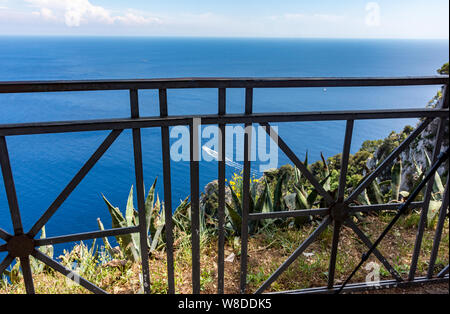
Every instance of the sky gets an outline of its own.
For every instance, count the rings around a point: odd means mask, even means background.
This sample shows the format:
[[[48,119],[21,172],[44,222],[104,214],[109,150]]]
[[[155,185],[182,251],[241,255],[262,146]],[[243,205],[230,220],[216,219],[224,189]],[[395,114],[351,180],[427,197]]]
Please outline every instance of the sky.
[[[449,39],[449,0],[383,0],[375,1],[353,0],[228,0],[224,1],[208,0],[0,0],[0,35],[117,36],[181,36],[216,37],[270,37],[319,38],[385,38],[424,39]]]

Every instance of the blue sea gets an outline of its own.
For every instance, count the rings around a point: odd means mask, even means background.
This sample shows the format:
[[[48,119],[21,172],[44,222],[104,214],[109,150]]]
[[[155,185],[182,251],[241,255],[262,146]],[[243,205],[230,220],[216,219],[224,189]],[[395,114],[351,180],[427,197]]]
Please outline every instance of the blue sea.
[[[205,38],[31,37],[0,37],[0,81],[31,80],[69,80],[194,77],[332,77],[425,76],[436,75],[436,70],[449,60],[449,40],[365,40],[323,39],[227,39]],[[44,212],[106,136],[109,132],[81,132],[64,134],[16,136],[7,138],[12,167],[23,224],[26,232]],[[131,132],[127,129],[117,140],[61,207],[46,226],[48,236],[97,230],[96,218],[100,217],[106,227],[110,227],[111,220],[101,194],[105,195],[113,204],[124,210],[130,187],[135,183]],[[254,112],[381,109],[392,108],[423,108],[439,89],[439,86],[415,87],[268,89],[254,90]],[[127,91],[98,91],[88,92],[14,94],[0,94],[0,124],[10,123],[129,117],[129,95]],[[326,122],[290,123],[278,125],[279,134],[302,160],[308,150],[309,161],[319,160],[321,151],[327,158],[342,151],[345,122]],[[169,114],[217,113],[217,90],[211,89],[168,90]],[[157,176],[157,193],[163,200],[160,129],[142,130],[145,185],[147,190]],[[417,120],[368,120],[355,122],[351,153],[357,152],[364,140],[385,138],[392,131],[401,131],[406,124],[415,125]],[[185,161],[171,162],[174,207],[189,194],[189,163]],[[159,115],[157,91],[139,91],[141,116]],[[233,113],[244,112],[244,89],[229,89],[227,93],[227,111]],[[0,184],[0,228],[13,232],[3,181]],[[217,178],[217,163],[202,161],[200,165],[200,191],[209,182]],[[278,157],[278,166],[290,162],[281,151]],[[227,177],[238,169],[227,167]],[[57,245],[58,252],[69,245]],[[258,172],[258,163],[252,167]]]

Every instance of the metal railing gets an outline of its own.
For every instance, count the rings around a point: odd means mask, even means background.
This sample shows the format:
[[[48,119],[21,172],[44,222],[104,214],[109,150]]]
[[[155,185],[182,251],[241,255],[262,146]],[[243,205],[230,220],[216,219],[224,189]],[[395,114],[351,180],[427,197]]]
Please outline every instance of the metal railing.
[[[199,182],[199,162],[193,155],[198,149],[195,139],[194,119],[200,118],[203,124],[218,124],[220,131],[218,172],[219,194],[218,205],[218,293],[224,293],[225,195],[225,128],[227,124],[261,125],[293,163],[331,206],[327,208],[259,213],[249,213],[251,132],[244,132],[243,196],[240,267],[240,292],[247,292],[248,225],[250,220],[307,216],[323,217],[319,226],[265,282],[254,292],[262,294],[284,272],[329,225],[333,225],[333,234],[327,286],[295,291],[285,293],[321,293],[332,292],[339,288],[334,279],[340,232],[343,225],[347,225],[368,248],[373,244],[350,218],[354,213],[397,209],[399,204],[354,205],[353,201],[382,171],[386,169],[433,120],[439,119],[432,159],[433,163],[439,154],[449,113],[448,76],[433,77],[381,78],[200,78],[125,80],[75,81],[0,82],[0,93],[19,93],[112,90],[130,90],[130,117],[113,119],[7,124],[0,125],[0,161],[14,233],[10,234],[0,227],[0,238],[7,243],[0,246],[0,251],[7,251],[7,256],[0,264],[0,275],[18,257],[20,261],[27,293],[35,293],[29,257],[32,256],[59,272],[67,276],[72,272],[53,259],[36,249],[41,246],[133,233],[140,233],[141,258],[144,292],[149,294],[151,287],[144,203],[145,199],[141,136],[141,128],[161,128],[164,192],[166,224],[165,232],[167,260],[168,292],[175,294],[172,207],[169,136],[169,126],[184,125],[190,127],[190,171],[192,266],[192,293],[199,293],[200,289]],[[39,239],[35,239],[37,234],[117,138],[124,129],[132,129],[135,170],[139,218],[139,225],[135,227],[111,229]],[[111,130],[108,136],[28,232],[23,230],[7,146],[6,137],[18,135],[94,131]],[[259,88],[348,87],[375,86],[412,86],[417,85],[444,85],[444,94],[437,108],[299,112],[253,113],[253,89]],[[269,124],[276,122],[328,121],[339,120],[346,121],[346,130],[341,163],[338,193],[336,200],[331,196]],[[398,118],[422,118],[421,124],[356,188],[345,198],[346,178],[354,121],[369,119],[393,119]],[[411,203],[413,208],[421,208],[421,215],[408,278],[404,280],[377,249],[374,254],[395,279],[381,282],[384,287],[448,280],[448,266],[435,276],[434,268],[448,206],[448,178],[444,200],[440,211],[427,276],[416,278],[416,272],[428,210],[431,198],[432,184],[427,185],[423,201]],[[167,89],[213,88],[218,90],[218,114],[168,116]],[[141,117],[139,111],[138,90],[159,89],[160,116]],[[226,114],[226,91],[229,87],[245,89],[245,105],[243,114]],[[95,293],[106,292],[83,278],[79,278],[80,285]],[[346,291],[368,289],[365,283],[347,285]]]

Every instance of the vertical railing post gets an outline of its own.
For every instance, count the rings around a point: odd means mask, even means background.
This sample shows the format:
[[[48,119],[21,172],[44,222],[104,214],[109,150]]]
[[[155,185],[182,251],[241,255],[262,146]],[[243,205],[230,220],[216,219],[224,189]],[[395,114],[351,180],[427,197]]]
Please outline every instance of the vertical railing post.
[[[141,133],[139,128],[137,128],[132,130],[133,144],[135,168],[136,185],[139,221],[140,237],[141,262],[142,266],[142,274],[143,276],[142,281],[144,289],[144,293],[150,294],[149,256],[148,239],[146,218],[145,209],[145,193],[144,188],[143,165],[142,154]],[[139,118],[139,114],[138,91],[135,89],[130,89],[131,118]]]
[[[0,164],[8,202],[15,236],[23,235],[23,228],[17,197],[9,156],[5,137],[1,136],[0,139]],[[20,257],[20,264],[23,274],[25,287],[28,294],[34,294],[35,290],[33,280],[29,257]]]
[[[199,145],[198,128],[200,124],[200,120],[194,118],[190,124],[190,177],[191,199],[191,231],[192,253],[192,276],[193,294],[200,294],[200,223],[199,200]]]
[[[447,216],[447,209],[449,205],[449,176],[447,176],[447,180],[444,194],[443,195],[443,199],[442,204],[440,210],[434,238],[433,245],[431,252],[429,264],[427,274],[427,278],[430,279],[433,277],[435,264],[439,249],[440,244],[446,216]]]
[[[348,167],[348,163],[352,138],[354,122],[353,120],[348,120],[346,124],[346,129],[344,141],[343,151],[341,161],[341,168],[338,191],[337,203],[342,203],[344,199],[344,196],[346,184],[346,178]],[[329,267],[328,276],[328,282],[327,286],[330,290],[334,285],[335,273],[337,257],[340,233],[343,221],[339,217],[344,213],[333,212],[333,233],[332,244]],[[346,209],[338,207],[333,210],[336,211],[341,211]]]
[[[247,269],[248,260],[247,256],[248,246],[248,219],[249,213],[250,191],[250,168],[251,164],[250,161],[251,159],[252,123],[245,123],[244,142],[244,158],[243,181],[243,193],[242,200],[243,204],[241,226],[241,250],[240,291],[243,295],[246,291]],[[245,99],[245,114],[250,115],[253,110],[253,88],[246,88]]]
[[[175,294],[174,263],[173,240],[172,200],[171,187],[170,151],[169,126],[162,126],[161,129],[162,154],[163,164],[164,197],[165,223],[166,248],[168,283],[168,294]],[[167,89],[159,89],[160,117],[168,117],[167,98]]]
[[[411,281],[414,280],[420,253],[424,230],[427,222],[427,218],[435,176],[433,175],[429,181],[425,189],[423,205],[422,209],[415,242],[413,254],[411,262],[409,275],[407,280]],[[438,126],[431,160],[431,164],[434,164],[437,160],[438,156],[440,152],[445,130],[447,118],[439,118]],[[449,100],[448,95],[448,86],[445,86],[443,92],[441,101],[438,107],[443,108],[448,108],[448,104]]]
[[[225,237],[224,233],[225,215],[225,160],[226,150],[225,145],[226,139],[225,128],[225,124],[219,124],[218,163],[218,195],[219,199],[218,206],[218,262],[217,260],[218,268],[218,283],[217,290],[218,294],[224,294],[224,261],[225,257],[224,255]],[[218,99],[218,115],[226,115],[226,88],[219,88]]]

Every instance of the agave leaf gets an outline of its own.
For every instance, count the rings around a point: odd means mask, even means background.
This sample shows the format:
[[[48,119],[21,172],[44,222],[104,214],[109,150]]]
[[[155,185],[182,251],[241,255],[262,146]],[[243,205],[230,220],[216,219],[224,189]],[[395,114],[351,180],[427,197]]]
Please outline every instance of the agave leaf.
[[[149,233],[151,224],[152,224],[152,221],[151,221],[154,208],[155,193],[155,189],[157,181],[157,178],[155,178],[154,182],[151,187],[148,193],[145,203],[145,208],[147,229],[147,233]]]
[[[282,200],[282,187],[287,173],[285,172],[278,177],[277,183],[275,187],[273,199],[274,209],[275,211],[279,211],[283,210],[282,205],[283,205]]]
[[[376,179],[374,180],[372,180],[372,181],[367,188],[367,192],[368,196],[369,199],[372,204],[382,204],[384,203],[384,199],[383,194],[382,194],[378,183]]]
[[[234,191],[230,184],[229,185],[229,186],[231,193],[234,206],[236,208],[236,212],[240,215],[241,215],[242,211],[241,203],[238,197]]]
[[[257,212],[263,212],[264,210],[264,206],[266,202],[267,192],[267,187],[266,185],[263,191],[257,200],[255,206],[254,211]]]
[[[266,179],[265,178],[266,193],[266,199],[265,208],[267,211],[268,212],[273,212],[274,210],[274,206],[271,197],[271,190],[269,185]]]
[[[301,179],[302,175],[300,170],[296,167],[294,167],[294,174],[295,184],[300,186],[301,182]]]
[[[428,211],[427,216],[427,224],[429,228],[431,228],[435,219],[437,216],[442,205],[442,201],[437,201],[431,200],[430,202]]]
[[[391,184],[391,189],[392,193],[391,196],[391,200],[395,201],[399,201],[399,196],[401,183],[402,163],[401,159],[400,159],[395,163],[391,169],[391,175],[392,179]]]
[[[442,181],[440,175],[436,172],[434,176],[433,191],[435,193],[437,193],[443,195],[444,191],[444,185],[443,187]],[[425,149],[424,152],[424,153],[426,157],[427,167],[429,170],[431,166],[431,160],[429,156],[426,151]]]
[[[126,221],[119,209],[119,208],[113,206],[106,198],[102,193],[102,196],[105,202],[106,203],[112,219],[112,226],[113,228],[117,228],[126,227]]]
[[[50,257],[53,258],[54,254],[54,247],[51,245],[48,245],[40,247],[40,251]],[[45,239],[46,237],[46,229],[44,225],[41,230],[41,239]]]
[[[126,207],[125,218],[127,226],[132,226],[133,224],[134,209],[133,202],[133,185],[132,185],[130,190],[128,198]]]
[[[322,184],[325,191],[329,191],[331,188],[330,186],[331,182],[331,178],[328,166],[326,161],[322,153],[321,151],[321,158],[323,162],[324,168],[324,177],[325,177],[328,179]]]
[[[156,231],[151,243],[150,252],[152,252],[155,250],[158,243],[160,241],[161,233],[165,225],[165,213],[163,209],[163,207],[159,214],[159,218],[157,222],[157,226]]]
[[[226,202],[226,207],[228,214],[229,217],[232,223],[233,228],[236,234],[240,234],[241,230],[242,219],[240,215],[238,214],[236,210],[227,203]]]
[[[296,199],[300,210],[301,209],[310,209],[310,206],[307,199],[303,193],[295,186],[294,187],[294,188],[296,192]]]
[[[420,176],[422,173],[423,172],[422,169],[417,163],[416,159],[413,157],[413,162],[415,166],[417,174]]]
[[[371,203],[368,197],[367,191],[365,188],[357,197],[358,200],[361,204],[366,205],[371,205]]]
[[[113,255],[114,257],[115,253],[106,236],[102,238],[106,251],[107,250],[112,257]],[[100,230],[102,231],[104,230],[104,226],[100,219],[101,218],[97,218],[97,222]]]
[[[308,194],[307,201],[308,205],[309,203],[309,208],[313,208],[312,207],[316,201],[317,197],[318,197],[318,193],[316,189],[313,189],[309,195]],[[322,184],[322,187],[329,178],[330,178],[331,174],[329,174],[326,178],[319,182],[321,186]]]
[[[125,235],[116,236],[117,241],[127,257],[128,258],[134,261],[139,261],[139,256],[138,251],[139,245],[133,241],[133,237],[129,234]],[[123,228],[127,227],[127,223],[125,219],[119,209],[119,208],[113,206],[106,198],[106,197],[102,194],[104,200],[107,205],[109,211],[112,219],[112,228]]]

